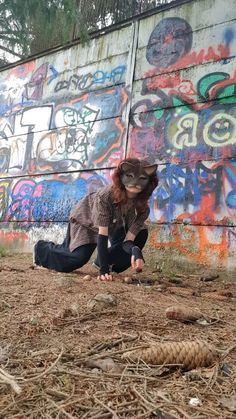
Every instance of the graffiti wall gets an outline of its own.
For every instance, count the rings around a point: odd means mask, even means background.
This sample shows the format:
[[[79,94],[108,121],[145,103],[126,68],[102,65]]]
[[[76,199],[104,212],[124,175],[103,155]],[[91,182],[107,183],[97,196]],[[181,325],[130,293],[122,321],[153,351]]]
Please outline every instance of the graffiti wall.
[[[157,162],[160,182],[150,201],[151,211],[150,220],[155,226],[150,238],[151,245],[157,249],[175,250],[186,261],[235,269],[236,243],[236,11],[234,0],[228,0],[224,8],[220,0],[195,0],[170,8],[110,33],[91,40],[88,46],[77,45],[0,72],[0,242],[16,250],[29,250],[38,238],[49,237],[61,241],[71,207],[86,194],[109,183],[111,171],[121,158],[129,155]]]

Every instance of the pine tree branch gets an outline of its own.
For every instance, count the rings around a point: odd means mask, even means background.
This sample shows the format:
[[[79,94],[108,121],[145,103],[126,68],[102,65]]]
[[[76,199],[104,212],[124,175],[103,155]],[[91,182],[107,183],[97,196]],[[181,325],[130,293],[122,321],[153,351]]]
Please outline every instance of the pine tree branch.
[[[0,45],[0,50],[2,50],[8,53],[10,53],[10,54],[20,58],[24,58],[24,55],[17,53],[4,46]]]

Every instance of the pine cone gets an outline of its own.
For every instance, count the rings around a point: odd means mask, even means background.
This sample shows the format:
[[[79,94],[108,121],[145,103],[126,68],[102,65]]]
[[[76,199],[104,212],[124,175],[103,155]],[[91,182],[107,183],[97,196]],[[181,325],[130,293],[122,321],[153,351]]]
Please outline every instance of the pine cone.
[[[168,342],[152,344],[149,348],[141,349],[142,350],[129,351],[123,354],[123,358],[128,358],[134,361],[143,360],[146,364],[159,365],[174,364],[178,365],[182,368],[188,370],[199,367],[206,367],[211,365],[216,358],[216,350],[206,342],[202,341],[183,341],[181,342]]]
[[[183,322],[188,321],[195,321],[200,318],[202,317],[202,315],[193,309],[185,307],[186,306],[172,306],[168,308],[167,309],[165,313],[166,313],[166,317],[170,319],[181,321]]]

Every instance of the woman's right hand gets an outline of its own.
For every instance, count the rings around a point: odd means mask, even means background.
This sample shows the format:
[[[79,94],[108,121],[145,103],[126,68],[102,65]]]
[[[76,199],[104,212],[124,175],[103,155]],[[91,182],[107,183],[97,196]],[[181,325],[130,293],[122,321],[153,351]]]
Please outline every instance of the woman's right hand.
[[[133,270],[137,273],[143,272],[142,271],[144,266],[144,262],[143,259],[135,259],[135,258],[134,254],[131,258],[131,265]]]
[[[107,274],[104,274],[97,276],[97,279],[101,281],[113,281],[113,276],[109,273],[105,273]]]

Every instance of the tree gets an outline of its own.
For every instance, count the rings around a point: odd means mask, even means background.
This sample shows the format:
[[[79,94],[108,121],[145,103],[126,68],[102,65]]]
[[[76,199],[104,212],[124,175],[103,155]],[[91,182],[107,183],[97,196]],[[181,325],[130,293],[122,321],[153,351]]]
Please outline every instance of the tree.
[[[0,65],[8,62],[12,62],[46,50],[56,46],[61,46],[79,37],[83,43],[89,38],[88,34],[92,31],[103,28],[124,20],[139,13],[162,4],[171,2],[173,0],[39,0],[0,0]]]
[[[76,0],[8,0],[0,0],[0,49],[2,52],[2,59],[6,61],[14,61],[45,50],[57,45],[62,45],[71,40],[73,36],[73,32],[76,18],[75,7]]]

